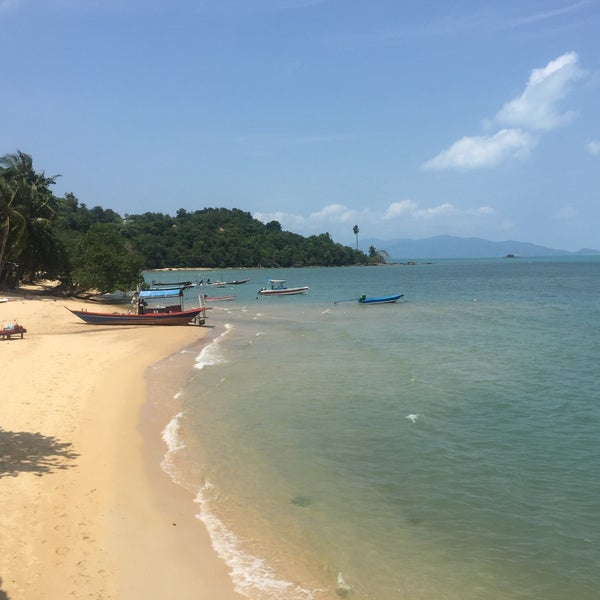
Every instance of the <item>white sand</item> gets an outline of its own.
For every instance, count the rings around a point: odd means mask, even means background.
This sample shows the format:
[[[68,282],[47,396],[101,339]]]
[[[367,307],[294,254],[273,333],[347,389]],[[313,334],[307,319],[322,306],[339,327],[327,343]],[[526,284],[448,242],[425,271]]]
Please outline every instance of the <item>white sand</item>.
[[[27,299],[6,295],[10,301],[0,304],[0,326],[15,320],[28,329],[23,339],[0,340],[0,599],[21,600],[57,599],[182,600],[238,599],[225,566],[215,554],[201,522],[195,519],[192,499],[149,462],[139,427],[141,409],[147,396],[145,370],[154,363],[202,339],[208,330],[200,327],[118,327],[85,325],[63,307],[80,308],[83,302],[48,298]],[[163,444],[157,434],[155,444]],[[111,312],[118,307],[103,307]]]

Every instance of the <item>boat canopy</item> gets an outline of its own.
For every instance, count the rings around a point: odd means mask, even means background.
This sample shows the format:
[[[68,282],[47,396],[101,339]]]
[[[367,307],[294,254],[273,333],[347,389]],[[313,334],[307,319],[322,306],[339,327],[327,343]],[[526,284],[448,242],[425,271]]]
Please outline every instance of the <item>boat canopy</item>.
[[[158,299],[163,298],[178,297],[183,294],[183,289],[162,289],[158,290],[141,290],[139,293],[139,297],[145,299]]]

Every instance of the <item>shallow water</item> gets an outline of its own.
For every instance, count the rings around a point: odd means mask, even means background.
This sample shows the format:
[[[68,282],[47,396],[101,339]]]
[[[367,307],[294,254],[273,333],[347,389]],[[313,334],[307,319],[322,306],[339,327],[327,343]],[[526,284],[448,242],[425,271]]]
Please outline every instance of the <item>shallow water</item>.
[[[254,599],[336,597],[336,588],[352,598],[469,599],[596,598],[600,583],[600,412],[598,391],[600,262],[597,258],[450,261],[404,266],[231,272],[228,280],[251,276],[251,283],[226,289],[237,298],[214,306],[208,320],[217,335],[199,354],[194,375],[182,391],[183,410],[165,434],[171,445],[166,466],[179,481],[198,490],[198,510],[222,556],[232,568],[237,589]],[[306,296],[257,299],[256,292],[268,277],[287,278],[289,285],[310,285]],[[404,292],[404,303],[367,307],[343,299]]]

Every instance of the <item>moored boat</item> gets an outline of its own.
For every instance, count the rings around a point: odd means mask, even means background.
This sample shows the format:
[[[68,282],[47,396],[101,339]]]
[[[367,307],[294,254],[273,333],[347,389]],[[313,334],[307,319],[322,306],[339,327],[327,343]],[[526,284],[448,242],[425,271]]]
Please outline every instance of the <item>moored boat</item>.
[[[358,302],[362,304],[375,304],[394,303],[403,298],[403,294],[394,294],[396,295],[391,295],[375,297],[367,297],[366,295],[362,295],[358,298]]]
[[[291,295],[306,293],[310,288],[307,286],[287,287],[285,279],[267,279],[267,286],[258,291],[259,295],[268,296]]]
[[[157,289],[169,288],[172,289],[185,289],[190,288],[195,286],[196,284],[191,281],[169,282],[163,282],[152,280],[152,288]]]
[[[235,280],[224,282],[228,285],[238,285],[246,283],[250,281],[251,279],[249,278],[245,278],[247,279]]]
[[[351,302],[355,301],[361,304],[375,304],[394,303],[403,298],[404,294],[397,294],[382,296],[373,297],[369,297],[364,294],[356,298],[344,300],[340,300],[334,301],[334,305],[341,302]]]
[[[210,302],[225,301],[234,300],[236,297],[236,295],[229,295],[217,297],[209,297],[209,296],[205,294],[203,298],[205,302]]]

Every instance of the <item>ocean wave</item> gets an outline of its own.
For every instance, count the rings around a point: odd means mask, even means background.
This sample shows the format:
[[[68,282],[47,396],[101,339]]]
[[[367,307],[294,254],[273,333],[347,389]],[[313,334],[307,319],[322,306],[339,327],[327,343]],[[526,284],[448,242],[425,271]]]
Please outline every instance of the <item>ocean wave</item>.
[[[230,569],[230,574],[237,592],[257,600],[279,600],[284,597],[288,600],[314,600],[316,590],[312,591],[291,582],[279,578],[273,569],[263,560],[246,552],[242,548],[242,542],[209,509],[209,497],[215,494],[215,487],[208,481],[199,491],[195,500],[200,510],[196,517],[206,526],[214,548],[219,556],[227,565]]]
[[[194,367],[199,370],[207,366],[213,366],[225,362],[225,360],[220,345],[223,340],[234,328],[232,324],[225,324],[223,333],[220,334],[215,340],[203,347],[196,359]]]
[[[176,463],[177,455],[185,449],[185,445],[182,437],[180,434],[180,427],[181,421],[184,416],[184,412],[179,412],[172,418],[163,430],[162,434],[162,438],[166,445],[167,449],[160,465],[163,471],[177,484],[183,487],[187,487],[184,482],[178,474]]]

